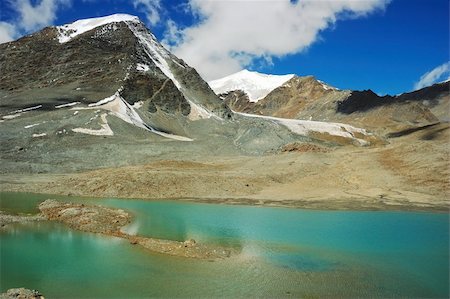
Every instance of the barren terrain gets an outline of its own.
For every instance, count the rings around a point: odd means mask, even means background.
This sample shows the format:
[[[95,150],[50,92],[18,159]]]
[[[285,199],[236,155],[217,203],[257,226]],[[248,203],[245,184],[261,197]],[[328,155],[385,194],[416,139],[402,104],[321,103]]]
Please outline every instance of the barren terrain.
[[[322,150],[315,146],[302,146],[297,152],[294,145],[288,152],[267,154],[262,156],[197,156],[155,160],[139,165],[102,169],[70,174],[34,174],[30,175],[10,174],[1,176],[1,187],[3,191],[17,191],[97,197],[109,197],[151,199],[175,199],[217,203],[265,205],[328,209],[381,209],[448,210],[448,202],[450,170],[449,163],[450,150],[447,145],[450,139],[449,124],[438,124],[412,132],[400,132],[398,137],[388,139],[387,144],[370,147],[345,146]]]

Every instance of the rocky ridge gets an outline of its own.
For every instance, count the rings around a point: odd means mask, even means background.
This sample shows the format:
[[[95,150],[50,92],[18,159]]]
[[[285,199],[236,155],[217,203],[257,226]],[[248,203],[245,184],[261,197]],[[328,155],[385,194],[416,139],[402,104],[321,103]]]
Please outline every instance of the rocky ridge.
[[[396,131],[403,130],[411,127],[422,126],[448,120],[450,108],[449,82],[444,82],[416,91],[395,96],[379,96],[370,90],[360,91],[340,90],[325,84],[311,76],[302,77],[294,76],[293,78],[273,90],[257,102],[250,102],[247,94],[242,90],[229,90],[219,95],[234,111],[261,115],[308,120],[342,122],[365,128],[383,135]]]

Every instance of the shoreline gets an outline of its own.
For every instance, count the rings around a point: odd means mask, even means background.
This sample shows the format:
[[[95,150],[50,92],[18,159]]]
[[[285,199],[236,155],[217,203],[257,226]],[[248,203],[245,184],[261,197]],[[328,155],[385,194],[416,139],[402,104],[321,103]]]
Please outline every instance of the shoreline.
[[[32,192],[23,192],[12,190],[7,190],[1,189],[3,193],[31,194],[50,197],[53,196],[60,196],[68,198],[75,198],[91,199],[100,201],[108,199],[148,201],[158,201],[162,202],[167,201],[189,203],[216,204],[221,205],[257,207],[283,208],[292,209],[299,209],[315,211],[356,211],[379,212],[410,212],[433,213],[450,213],[450,207],[441,205],[422,206],[415,204],[390,204],[376,201],[376,198],[356,201],[352,198],[329,201],[325,200],[313,200],[309,199],[303,200],[275,200],[248,198],[197,198],[193,197],[177,198],[168,198],[123,197],[76,195],[64,193]]]
[[[139,235],[129,234],[122,229],[132,222],[132,214],[122,209],[108,207],[81,203],[62,202],[52,199],[48,199],[38,204],[39,214],[35,215],[10,215],[0,210],[0,229],[4,228],[11,224],[18,223],[27,223],[41,221],[52,221],[61,223],[71,229],[83,232],[91,233],[120,238],[129,242],[130,245],[138,245],[152,252],[187,258],[200,259],[212,261],[228,258],[237,254],[240,252],[236,248],[226,247],[210,244],[197,243],[194,239],[179,241],[148,237]]]

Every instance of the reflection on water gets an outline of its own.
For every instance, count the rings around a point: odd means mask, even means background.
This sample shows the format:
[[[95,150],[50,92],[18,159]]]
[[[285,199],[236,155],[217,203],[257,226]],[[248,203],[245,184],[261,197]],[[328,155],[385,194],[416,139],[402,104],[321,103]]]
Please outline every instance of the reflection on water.
[[[125,209],[134,213],[135,221],[125,228],[127,232],[154,237],[178,240],[193,238],[198,241],[220,244],[241,248],[241,254],[229,259],[215,262],[201,261],[150,253],[143,248],[135,247],[120,239],[72,231],[61,225],[47,222],[11,226],[0,232],[0,291],[19,286],[38,289],[49,297],[103,297],[113,298],[158,296],[181,297],[197,296],[212,297],[222,296],[229,297],[279,297],[283,296],[310,297],[318,296],[337,297],[391,297],[396,296],[419,297],[448,297],[449,217],[445,214],[382,212],[352,212],[308,211],[292,209],[215,205],[174,202],[155,202],[112,199],[108,200],[82,200],[86,202],[94,202]],[[41,200],[48,198],[24,194],[0,194],[0,208],[28,212]]]

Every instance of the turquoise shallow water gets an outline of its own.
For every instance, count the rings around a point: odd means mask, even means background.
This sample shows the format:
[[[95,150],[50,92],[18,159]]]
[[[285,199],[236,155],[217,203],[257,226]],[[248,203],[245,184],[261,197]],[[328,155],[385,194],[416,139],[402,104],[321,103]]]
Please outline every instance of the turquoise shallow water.
[[[134,214],[136,220],[125,229],[130,233],[175,240],[195,239],[200,242],[214,243],[241,248],[242,252],[239,256],[219,262],[201,261],[155,254],[118,239],[73,231],[59,224],[43,222],[26,225],[16,225],[0,232],[0,291],[19,286],[38,289],[49,297],[131,298],[154,296],[181,297],[276,297],[285,296],[368,297],[448,297],[449,263],[449,214],[398,212],[315,211],[294,209],[203,204],[169,201],[148,201],[112,199],[96,200],[60,197],[61,200],[79,200],[126,209]],[[25,194],[0,193],[0,209],[12,213],[34,213],[36,204],[49,196]]]

